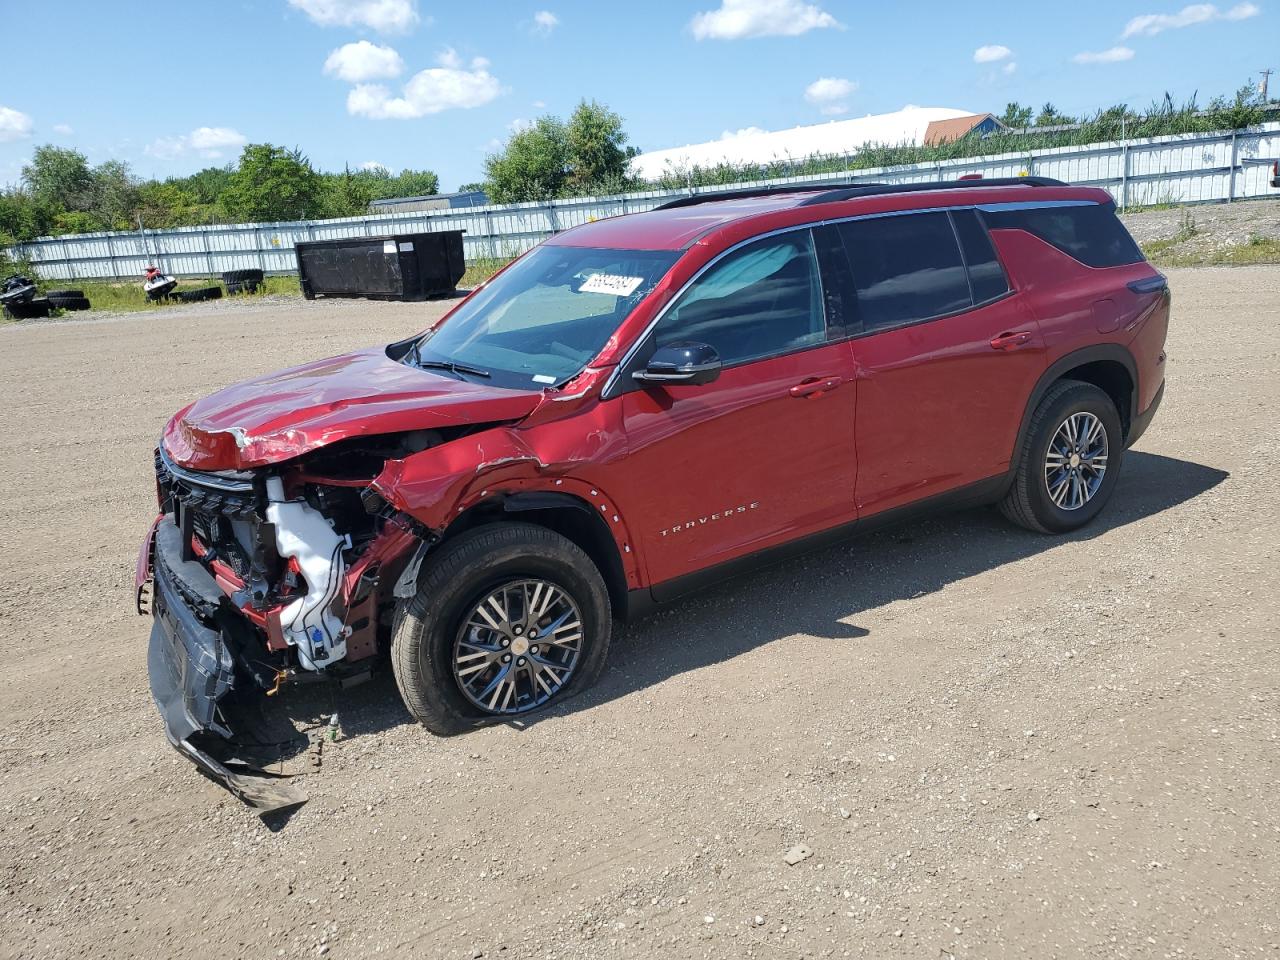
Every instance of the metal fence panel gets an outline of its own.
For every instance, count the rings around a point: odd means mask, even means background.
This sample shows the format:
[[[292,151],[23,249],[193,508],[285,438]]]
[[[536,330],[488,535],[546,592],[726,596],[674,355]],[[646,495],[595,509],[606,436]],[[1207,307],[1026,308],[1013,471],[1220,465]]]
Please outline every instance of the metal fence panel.
[[[486,207],[377,214],[343,219],[281,223],[223,225],[43,238],[16,248],[10,253],[30,259],[43,277],[59,280],[137,278],[151,262],[177,276],[212,276],[228,270],[258,268],[273,274],[296,271],[294,244],[301,241],[463,229],[466,260],[502,259],[521,254],[554,233],[597,219],[648,210],[662,202],[696,191],[681,189]],[[914,165],[783,177],[771,180],[703,188],[706,193],[754,186],[838,182],[921,182],[979,173],[986,178],[1037,175],[1106,188],[1121,207],[1227,201],[1277,195],[1270,185],[1270,162],[1280,156],[1280,123],[1267,123],[1247,130],[1173,136],[942,161]]]

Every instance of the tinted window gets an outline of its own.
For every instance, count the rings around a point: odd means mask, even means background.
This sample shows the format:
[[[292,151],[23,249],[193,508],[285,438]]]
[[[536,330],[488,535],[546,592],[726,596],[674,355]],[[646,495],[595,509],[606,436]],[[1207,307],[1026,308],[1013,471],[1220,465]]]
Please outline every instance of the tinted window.
[[[1009,286],[1004,271],[997,257],[989,235],[974,210],[954,210],[952,216],[968,270],[974,303],[985,303],[1008,292]]]
[[[812,231],[823,283],[824,303],[828,329],[834,337],[848,336],[858,332],[858,318],[855,288],[850,266],[838,228],[833,225],[821,225]]]
[[[656,347],[679,341],[695,341],[712,345],[726,364],[767,357],[825,341],[826,336],[820,288],[810,232],[805,230],[759,240],[726,256],[698,279],[659,323],[655,331]]]
[[[983,216],[991,229],[1009,228],[1026,230],[1061,250],[1080,262],[1093,267],[1104,267],[1135,263],[1144,260],[1141,251],[1115,215],[1113,204],[1090,204],[1080,206],[1025,209],[984,209]]]
[[[839,225],[856,285],[858,306],[864,332],[910,323],[963,310],[972,304],[968,280],[956,237],[947,213],[926,213],[853,220]]]

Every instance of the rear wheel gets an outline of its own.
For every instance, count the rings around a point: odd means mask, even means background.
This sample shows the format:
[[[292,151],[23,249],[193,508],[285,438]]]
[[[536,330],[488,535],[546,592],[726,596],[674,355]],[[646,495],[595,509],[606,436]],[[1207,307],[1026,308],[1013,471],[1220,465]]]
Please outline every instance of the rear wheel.
[[[422,568],[417,595],[399,609],[392,644],[393,667],[405,705],[432,733],[451,735],[488,722],[523,715],[561,701],[593,684],[605,663],[611,630],[611,613],[607,589],[594,563],[579,547],[553,531],[532,524],[501,523],[480,527],[441,546]]]
[[[1114,489],[1123,452],[1123,436],[1120,417],[1111,398],[1098,387],[1078,381],[1064,380],[1053,385],[1037,407],[1018,457],[1014,482],[1000,507],[1007,519],[1043,534],[1067,532],[1085,525],[1101,511]]]

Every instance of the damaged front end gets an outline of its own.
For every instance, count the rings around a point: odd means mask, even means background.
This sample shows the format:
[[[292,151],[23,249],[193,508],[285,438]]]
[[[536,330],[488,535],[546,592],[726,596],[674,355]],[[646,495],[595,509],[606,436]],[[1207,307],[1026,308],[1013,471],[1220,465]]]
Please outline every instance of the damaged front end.
[[[152,692],[171,743],[202,770],[262,813],[301,804],[307,797],[295,784],[264,769],[298,746],[295,735],[274,738],[262,734],[264,700],[292,678],[324,676],[347,685],[367,678],[372,660],[389,633],[394,601],[392,586],[416,550],[434,541],[434,535],[415,521],[392,510],[368,486],[385,457],[423,448],[434,438],[409,436],[340,446],[288,464],[237,471],[196,471],[177,464],[161,445],[155,459],[160,514],[142,547],[137,573],[139,612],[153,614],[148,662]]]

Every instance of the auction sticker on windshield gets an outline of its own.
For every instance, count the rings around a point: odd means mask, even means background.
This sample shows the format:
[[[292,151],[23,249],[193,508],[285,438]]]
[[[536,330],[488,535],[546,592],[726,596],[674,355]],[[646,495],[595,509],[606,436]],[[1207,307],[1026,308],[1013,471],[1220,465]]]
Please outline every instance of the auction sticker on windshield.
[[[600,273],[592,275],[579,287],[579,292],[598,293],[609,294],[620,297],[626,297],[631,295],[643,281],[642,277],[625,276]]]

